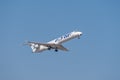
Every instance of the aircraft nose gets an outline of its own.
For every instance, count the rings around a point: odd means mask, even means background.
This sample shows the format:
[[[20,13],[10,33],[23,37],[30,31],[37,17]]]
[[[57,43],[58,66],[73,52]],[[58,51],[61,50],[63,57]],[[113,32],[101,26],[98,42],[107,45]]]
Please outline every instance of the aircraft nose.
[[[80,35],[84,34],[82,33],[82,31]]]
[[[81,32],[79,32],[80,37],[83,33]]]

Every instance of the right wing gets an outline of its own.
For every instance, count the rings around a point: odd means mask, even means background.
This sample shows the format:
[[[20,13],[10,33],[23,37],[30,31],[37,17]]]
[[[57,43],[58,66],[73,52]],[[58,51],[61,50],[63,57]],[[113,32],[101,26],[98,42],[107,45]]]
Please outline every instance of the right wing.
[[[61,45],[56,44],[58,45],[56,45],[57,49],[59,49],[64,51],[68,51],[68,49]]]

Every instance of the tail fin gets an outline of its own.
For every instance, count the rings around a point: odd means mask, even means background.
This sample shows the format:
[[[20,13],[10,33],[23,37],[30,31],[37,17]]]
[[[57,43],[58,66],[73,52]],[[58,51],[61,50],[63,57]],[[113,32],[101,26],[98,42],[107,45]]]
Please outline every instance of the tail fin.
[[[37,48],[36,49],[35,45],[31,45],[30,48],[31,46],[32,52],[36,52]]]
[[[32,52],[36,52],[38,46],[34,44],[36,43],[28,41],[26,42],[22,45],[27,45],[31,47],[32,51]]]

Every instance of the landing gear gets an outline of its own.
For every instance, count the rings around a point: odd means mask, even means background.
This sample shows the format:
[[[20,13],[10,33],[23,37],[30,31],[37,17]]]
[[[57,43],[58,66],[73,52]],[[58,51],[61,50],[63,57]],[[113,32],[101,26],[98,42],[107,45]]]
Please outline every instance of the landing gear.
[[[58,52],[57,48],[56,50],[55,48],[55,52]]]
[[[48,46],[48,50],[55,49],[55,52],[59,52],[58,51],[57,47],[53,48],[50,46]]]
[[[55,49],[55,52],[58,52],[57,46]]]
[[[51,50],[51,47],[48,47],[48,50]]]

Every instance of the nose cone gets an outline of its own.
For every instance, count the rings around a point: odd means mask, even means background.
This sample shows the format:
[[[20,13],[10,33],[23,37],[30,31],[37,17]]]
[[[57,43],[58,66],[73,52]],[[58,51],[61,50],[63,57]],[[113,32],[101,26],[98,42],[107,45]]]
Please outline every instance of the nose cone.
[[[80,32],[80,36],[81,35],[84,33]]]
[[[78,32],[79,35],[81,36],[83,33],[82,32]]]
[[[83,33],[79,31],[75,31],[71,33],[73,33],[73,35],[81,36]]]

